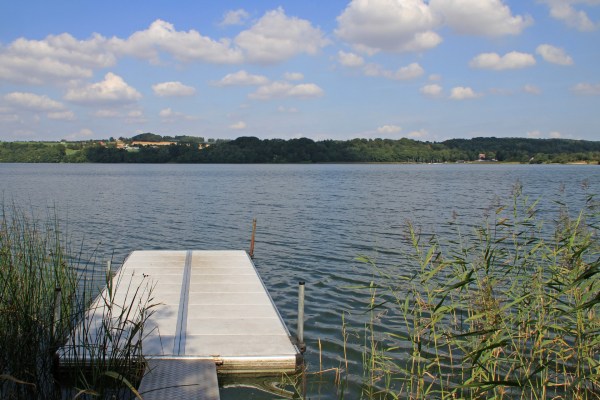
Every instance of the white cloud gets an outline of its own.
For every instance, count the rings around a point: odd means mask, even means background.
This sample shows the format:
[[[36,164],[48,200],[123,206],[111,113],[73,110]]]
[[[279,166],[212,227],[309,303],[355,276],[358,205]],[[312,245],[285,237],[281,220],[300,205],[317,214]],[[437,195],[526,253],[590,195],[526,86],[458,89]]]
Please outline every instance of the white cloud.
[[[23,38],[16,39],[7,47],[0,46],[0,79],[12,82],[39,85],[50,83],[62,83],[76,79],[88,78],[92,76],[94,68],[106,68],[116,64],[116,56],[106,48],[108,40],[97,34],[86,40],[78,40],[69,34],[64,33],[60,35],[50,35],[42,40],[30,40]]]
[[[528,138],[539,138],[543,135],[542,134],[539,130],[536,130],[532,131],[528,131],[526,134]]]
[[[269,64],[283,61],[303,53],[314,55],[318,53],[320,49],[329,43],[320,29],[313,27],[309,21],[293,17],[288,17],[281,7],[268,12],[249,29],[240,33],[234,40],[236,45],[244,51],[247,61],[263,64]]]
[[[392,134],[400,132],[403,129],[399,126],[395,125],[384,125],[382,126],[377,128],[377,133],[382,134]]]
[[[236,10],[231,10],[225,13],[222,20],[219,25],[222,26],[238,25],[242,25],[249,18],[250,14],[243,9],[238,9]]]
[[[244,70],[240,70],[240,71],[233,73],[228,74],[220,80],[213,83],[216,86],[242,86],[263,85],[267,84],[270,80],[266,77],[261,75],[254,75],[250,74]]]
[[[579,83],[570,89],[574,92],[574,93],[582,95],[600,95],[600,83],[596,84],[586,83]]]
[[[63,104],[57,101],[51,99],[45,95],[38,95],[33,93],[19,92],[13,92],[5,95],[4,100],[10,105],[33,111],[61,111],[65,108]]]
[[[541,94],[542,93],[541,89],[534,85],[530,84],[526,84],[523,88],[523,91],[530,94],[537,95]]]
[[[119,116],[119,112],[115,110],[109,109],[99,109],[101,110],[97,110],[94,114],[94,116],[102,118],[112,118],[117,117]]]
[[[302,98],[313,98],[323,96],[324,94],[323,90],[317,85],[313,83],[293,85],[287,82],[275,82],[259,87],[256,91],[248,96],[249,98],[257,100],[268,100],[274,98],[285,98],[289,97]]]
[[[563,135],[559,132],[557,131],[553,131],[549,133],[549,137],[552,138],[561,138],[562,136]]]
[[[424,69],[417,63],[412,63],[407,66],[402,67],[395,71],[386,70],[381,66],[375,63],[371,63],[364,66],[363,72],[368,76],[379,77],[383,77],[388,79],[397,80],[408,80],[418,78],[424,74]]]
[[[458,86],[460,87],[454,87],[451,91],[450,98],[456,100],[474,99],[483,96],[479,93],[476,93],[472,88],[468,87],[462,87]]]
[[[95,136],[94,132],[90,129],[88,128],[84,128],[76,132],[68,135],[63,139],[68,140],[78,140],[87,139],[91,138]]]
[[[193,87],[185,85],[178,81],[173,81],[169,82],[165,82],[156,84],[152,86],[153,91],[157,96],[164,97],[178,97],[191,96],[196,93],[196,89]]]
[[[183,119],[189,121],[196,120],[199,118],[177,111],[173,111],[170,107],[163,109],[159,112],[159,117],[161,118],[163,123],[167,123],[176,122]]]
[[[442,86],[441,86],[437,84],[430,84],[423,86],[420,90],[420,91],[423,95],[434,98],[438,98],[442,96],[443,90]]]
[[[364,66],[365,62],[364,58],[354,53],[350,52],[339,51],[337,57],[338,62],[342,65],[346,67],[359,67]]]
[[[353,45],[356,50],[369,54],[373,54],[379,51],[404,52],[413,51],[418,52],[434,48],[442,42],[442,38],[433,30],[440,25],[440,21],[431,11],[429,6],[422,0],[353,0],[337,18],[338,26],[335,32],[337,36]]]
[[[471,60],[469,64],[472,68],[500,70],[515,69],[530,67],[536,64],[535,58],[531,54],[514,51],[501,56],[496,53],[484,53],[480,54]]]
[[[582,3],[586,3],[589,5],[599,5],[600,2],[592,0],[540,0],[549,7],[551,17],[555,19],[563,21],[568,26],[583,32],[590,32],[598,29],[598,23],[594,23],[589,17],[585,11],[576,9],[572,4]]]
[[[428,131],[424,129],[421,129],[416,131],[412,131],[406,135],[409,137],[415,139],[421,139],[430,135]]]
[[[239,121],[235,123],[230,125],[229,128],[235,130],[242,130],[246,129],[247,126],[245,122],[243,121]]]
[[[140,93],[132,87],[127,84],[120,76],[109,72],[105,76],[103,81],[77,88],[70,89],[63,98],[69,101],[86,105],[109,104],[114,104],[131,103],[136,101],[142,97]]]
[[[129,55],[155,62],[159,61],[161,52],[167,53],[176,59],[184,62],[193,61],[200,61],[223,64],[239,63],[243,61],[243,56],[240,50],[232,47],[230,40],[224,39],[217,41],[202,35],[196,30],[182,31],[177,31],[171,23],[158,19],[152,23],[148,29],[135,32],[125,40],[116,38],[111,39],[110,48],[119,54]]]
[[[508,35],[518,35],[527,27],[533,23],[533,19],[529,16],[513,16],[509,7],[501,0],[431,0],[429,3],[431,10],[442,15],[445,23],[455,31],[461,34],[474,35],[481,35],[494,37]]]
[[[297,81],[302,80],[304,79],[304,75],[301,73],[294,73],[288,72],[284,74],[284,79],[291,81]]]
[[[537,47],[536,52],[538,54],[546,61],[552,63],[565,66],[569,66],[574,64],[573,59],[561,48],[556,47],[547,44],[543,44]]]
[[[277,109],[278,112],[283,113],[297,113],[298,111],[298,109],[293,107],[287,108],[283,106],[279,106]]]
[[[76,119],[75,114],[71,111],[58,111],[54,112],[48,112],[47,115],[48,119],[59,120],[71,121]]]

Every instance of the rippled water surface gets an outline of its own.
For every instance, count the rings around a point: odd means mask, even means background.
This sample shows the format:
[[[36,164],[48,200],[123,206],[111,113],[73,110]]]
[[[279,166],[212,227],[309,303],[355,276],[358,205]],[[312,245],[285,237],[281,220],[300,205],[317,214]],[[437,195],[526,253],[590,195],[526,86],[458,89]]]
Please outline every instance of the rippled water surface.
[[[508,200],[515,184],[520,183],[531,198],[541,198],[540,208],[551,217],[558,206],[551,200],[562,199],[576,209],[583,204],[584,193],[600,193],[600,166],[461,165],[190,165],[0,164],[0,186],[5,204],[14,201],[43,215],[49,207],[54,209],[76,243],[83,239],[87,247],[98,247],[101,254],[120,263],[130,251],[145,249],[248,249],[253,217],[258,219],[255,264],[291,331],[295,329],[297,281],[305,279],[307,290],[305,334],[308,348],[307,361],[310,370],[339,367],[342,359],[342,316],[345,312],[349,330],[360,330],[369,294],[355,288],[371,282],[373,270],[353,260],[362,253],[374,257],[382,267],[407,272],[413,267],[402,259],[407,221],[412,221],[425,232],[448,234],[450,221],[457,221],[465,232],[479,222],[497,199]],[[351,377],[349,398],[358,397],[360,378],[360,344],[351,334],[348,349]],[[279,398],[261,392],[224,389],[221,398]],[[335,392],[326,385],[308,385],[311,398],[335,398]],[[323,379],[330,382],[335,377],[325,374]]]

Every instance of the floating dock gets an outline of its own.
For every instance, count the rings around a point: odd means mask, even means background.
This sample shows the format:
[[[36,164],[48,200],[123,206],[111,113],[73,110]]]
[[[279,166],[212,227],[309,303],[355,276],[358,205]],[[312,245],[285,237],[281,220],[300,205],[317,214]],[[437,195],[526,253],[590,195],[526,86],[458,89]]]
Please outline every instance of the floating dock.
[[[203,380],[191,386],[213,387],[217,374],[292,374],[298,371],[302,363],[302,356],[265,287],[251,259],[245,251],[211,251],[185,250],[181,251],[133,251],[112,280],[113,294],[102,293],[89,310],[102,310],[107,297],[115,304],[129,304],[134,290],[144,284],[149,292],[149,304],[158,304],[146,321],[142,335],[142,351],[150,366],[143,379],[139,390],[146,399],[154,393],[157,398],[171,398],[171,394],[157,388],[170,386],[190,389],[190,381]],[[96,311],[89,317],[97,321],[90,324],[92,328],[101,326],[102,312]],[[204,398],[218,398],[218,387],[216,397],[211,397],[202,391]],[[62,353],[68,363],[69,351]],[[145,390],[150,392],[148,397],[143,395]]]

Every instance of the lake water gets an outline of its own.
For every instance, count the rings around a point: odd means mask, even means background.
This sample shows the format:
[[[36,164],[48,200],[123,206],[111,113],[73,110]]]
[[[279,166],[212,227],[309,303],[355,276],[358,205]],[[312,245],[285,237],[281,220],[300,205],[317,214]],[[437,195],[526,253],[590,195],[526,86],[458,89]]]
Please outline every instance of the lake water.
[[[449,234],[449,221],[457,221],[465,232],[478,223],[499,199],[509,201],[514,184],[520,184],[532,199],[540,198],[541,211],[551,217],[558,207],[552,200],[561,199],[577,210],[583,203],[585,193],[600,193],[600,166],[582,166],[460,164],[454,165],[192,165],[0,164],[0,188],[5,204],[13,201],[44,216],[49,208],[55,210],[75,243],[83,240],[88,249],[97,246],[101,255],[119,264],[134,249],[248,249],[253,217],[258,221],[255,252],[255,264],[290,330],[295,331],[297,282],[305,279],[307,295],[305,332],[308,368],[312,371],[339,367],[343,360],[341,327],[343,313],[350,331],[359,331],[364,322],[368,293],[353,288],[371,282],[373,271],[369,266],[353,261],[360,254],[376,257],[381,268],[399,268],[405,273],[414,267],[404,261],[406,221],[412,221],[427,233]],[[351,378],[348,398],[357,398],[360,388],[361,341],[351,334],[348,346]],[[310,398],[334,399],[333,373],[325,373],[319,378],[326,382],[320,386],[308,383]],[[243,391],[234,388],[222,390],[222,398],[280,398],[258,391]],[[381,321],[383,330],[395,328]]]

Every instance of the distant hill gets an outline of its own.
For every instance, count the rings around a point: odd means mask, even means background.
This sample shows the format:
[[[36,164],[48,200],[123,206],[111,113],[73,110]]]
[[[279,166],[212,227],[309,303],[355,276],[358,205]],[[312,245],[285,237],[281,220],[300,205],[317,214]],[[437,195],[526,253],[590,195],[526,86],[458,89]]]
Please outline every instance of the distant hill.
[[[0,162],[91,162],[114,163],[279,163],[376,162],[428,163],[455,162],[508,162],[531,163],[560,163],[583,162],[598,164],[600,160],[600,142],[562,139],[491,138],[455,139],[438,142],[424,142],[403,138],[398,140],[386,139],[355,139],[344,141],[332,140],[316,141],[306,138],[285,140],[281,139],[261,139],[254,137],[240,137],[234,140],[212,140],[204,143],[204,138],[189,136],[163,136],[152,133],[144,133],[131,138],[118,141],[54,142],[0,142]],[[156,147],[149,145],[133,148],[122,144],[135,142],[157,143]]]

